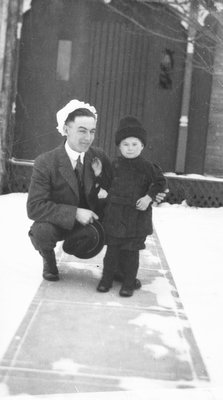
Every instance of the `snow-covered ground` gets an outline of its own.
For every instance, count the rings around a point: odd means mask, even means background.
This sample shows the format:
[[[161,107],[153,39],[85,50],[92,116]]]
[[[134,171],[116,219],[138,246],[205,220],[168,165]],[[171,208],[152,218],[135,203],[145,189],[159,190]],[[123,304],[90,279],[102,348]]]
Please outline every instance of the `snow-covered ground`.
[[[222,245],[223,229],[223,208],[199,208],[189,207],[185,204],[179,205],[171,205],[166,203],[153,208],[154,216],[154,225],[160,240],[187,315],[190,321],[192,329],[210,376],[213,388],[219,389],[223,388],[223,348],[222,344],[223,332],[222,320],[223,292],[222,288],[223,282],[223,249]],[[42,270],[41,259],[30,243],[27,233],[31,223],[26,214],[26,205],[27,193],[15,193],[0,196],[0,241],[1,245],[0,268],[0,359],[10,342],[42,280]]]
[[[223,207],[217,208],[201,208],[189,207],[186,205],[171,205],[165,203],[154,209],[154,224],[177,287],[180,297],[189,320],[203,358],[208,370],[213,386],[217,388],[223,386],[223,348],[222,344],[223,332],[223,320],[222,316],[223,302],[223,249],[222,245],[223,229]]]
[[[0,336],[0,358],[1,358],[27,310],[42,280],[40,258],[38,254],[33,248],[28,237],[28,231],[31,223],[26,214],[26,202],[27,194],[19,193],[14,194],[4,195],[0,195],[0,241],[1,245],[0,266]]]

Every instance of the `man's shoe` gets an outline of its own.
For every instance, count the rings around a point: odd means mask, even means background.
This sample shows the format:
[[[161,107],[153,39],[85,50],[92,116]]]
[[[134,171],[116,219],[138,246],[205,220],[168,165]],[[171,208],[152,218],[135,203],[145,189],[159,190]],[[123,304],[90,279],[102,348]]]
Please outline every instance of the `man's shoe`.
[[[109,291],[111,287],[105,284],[101,281],[100,281],[97,287],[97,291],[103,293],[105,293]]]
[[[123,297],[131,297],[133,295],[134,291],[134,289],[130,288],[126,288],[122,287],[119,292],[119,295]]]
[[[58,269],[56,265],[56,261],[55,254],[53,250],[49,250],[51,251],[41,251],[40,253],[43,259],[43,275],[42,275],[45,280],[52,281],[57,281],[59,280],[59,276]]]

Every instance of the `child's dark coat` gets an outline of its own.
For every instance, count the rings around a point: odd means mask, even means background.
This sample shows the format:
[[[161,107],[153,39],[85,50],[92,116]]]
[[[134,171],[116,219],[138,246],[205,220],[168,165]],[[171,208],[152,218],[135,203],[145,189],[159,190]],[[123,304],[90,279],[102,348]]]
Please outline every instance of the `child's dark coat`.
[[[118,238],[141,238],[145,237],[153,232],[152,221],[152,209],[151,205],[144,211],[136,210],[136,201],[147,194],[154,200],[157,193],[165,191],[166,185],[166,180],[162,173],[161,169],[155,165],[140,156],[133,159],[129,159],[119,156],[112,164],[113,177],[109,191],[107,206],[106,205],[104,220],[104,227],[107,235]]]

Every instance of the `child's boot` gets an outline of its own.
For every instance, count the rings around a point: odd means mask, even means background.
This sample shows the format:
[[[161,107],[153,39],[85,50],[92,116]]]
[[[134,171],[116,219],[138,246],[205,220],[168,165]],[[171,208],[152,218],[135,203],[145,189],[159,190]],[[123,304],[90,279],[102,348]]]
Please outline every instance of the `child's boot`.
[[[124,273],[123,268],[125,261],[125,256],[126,258],[125,251],[120,251],[119,261],[120,261],[118,266],[116,270],[114,275],[114,279],[115,281],[123,283],[124,279]],[[134,289],[140,289],[142,285],[140,280],[137,278],[135,278],[134,287]]]
[[[129,251],[125,250],[124,252],[123,250],[123,262],[124,278],[122,286],[119,293],[121,297],[130,297],[133,295],[135,288],[135,283],[138,270],[139,262],[139,251]]]
[[[118,264],[119,250],[120,249],[116,246],[108,246],[107,249],[104,259],[103,275],[102,278],[97,287],[97,291],[104,293],[108,292],[112,285],[114,277],[114,274]]]

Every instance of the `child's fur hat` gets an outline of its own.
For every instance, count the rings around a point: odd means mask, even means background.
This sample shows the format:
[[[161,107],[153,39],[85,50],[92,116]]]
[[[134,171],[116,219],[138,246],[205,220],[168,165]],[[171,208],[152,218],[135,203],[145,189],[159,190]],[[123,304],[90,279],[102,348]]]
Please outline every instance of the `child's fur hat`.
[[[115,138],[115,142],[117,146],[119,145],[121,141],[129,137],[135,137],[139,139],[140,139],[144,146],[146,146],[147,140],[147,133],[137,118],[133,116],[128,116],[124,117],[120,120],[118,128],[116,132]]]

